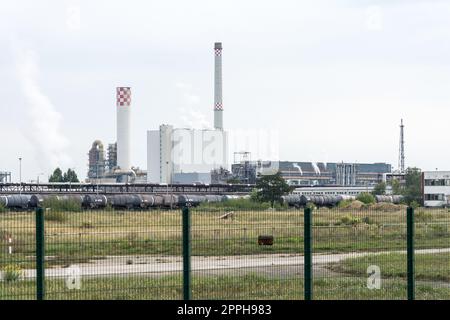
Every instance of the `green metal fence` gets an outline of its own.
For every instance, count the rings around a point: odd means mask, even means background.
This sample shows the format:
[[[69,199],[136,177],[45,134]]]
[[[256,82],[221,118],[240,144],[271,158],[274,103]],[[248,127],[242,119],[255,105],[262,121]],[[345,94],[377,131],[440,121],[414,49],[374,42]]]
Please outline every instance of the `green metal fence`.
[[[400,206],[373,205],[360,207],[299,209],[291,208],[267,209],[237,209],[224,206],[201,206],[197,208],[138,210],[66,210],[49,208],[26,212],[0,212],[0,299],[308,299],[450,299],[450,212],[446,209],[412,209]]]

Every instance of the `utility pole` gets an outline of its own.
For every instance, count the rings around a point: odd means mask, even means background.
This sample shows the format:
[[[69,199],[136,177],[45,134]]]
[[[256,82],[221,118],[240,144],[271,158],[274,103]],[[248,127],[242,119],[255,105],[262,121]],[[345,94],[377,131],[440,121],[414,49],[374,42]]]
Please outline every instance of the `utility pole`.
[[[19,157],[19,178],[20,186],[20,190],[19,194],[21,194],[22,190],[22,157]]]

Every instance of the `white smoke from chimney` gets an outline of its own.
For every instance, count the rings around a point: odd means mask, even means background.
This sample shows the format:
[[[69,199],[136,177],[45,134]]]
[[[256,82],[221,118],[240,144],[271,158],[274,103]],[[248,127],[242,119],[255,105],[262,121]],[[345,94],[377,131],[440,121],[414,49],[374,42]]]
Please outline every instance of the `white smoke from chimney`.
[[[314,170],[316,174],[320,175],[321,173],[321,172],[316,162],[312,162],[312,165]]]
[[[180,107],[178,112],[179,116],[182,121],[182,126],[186,126],[190,128],[212,129],[212,125],[210,121],[207,120],[210,118],[200,111],[198,111],[200,104],[201,99],[198,95],[193,92],[192,85],[184,83],[179,82],[175,85],[179,91],[181,99],[181,103],[182,107]]]
[[[35,52],[14,46],[13,51],[17,76],[23,92],[28,104],[28,114],[31,120],[29,128],[28,136],[36,150],[37,155],[36,159],[39,163],[42,169],[52,169],[56,167],[66,167],[70,166],[72,162],[70,157],[66,151],[69,145],[69,141],[64,135],[61,130],[62,122],[62,116],[57,110],[50,100],[42,91],[38,83],[39,69]]]
[[[299,163],[293,163],[293,167],[297,168],[299,171],[302,176],[303,174],[303,172],[300,165],[297,164]]]

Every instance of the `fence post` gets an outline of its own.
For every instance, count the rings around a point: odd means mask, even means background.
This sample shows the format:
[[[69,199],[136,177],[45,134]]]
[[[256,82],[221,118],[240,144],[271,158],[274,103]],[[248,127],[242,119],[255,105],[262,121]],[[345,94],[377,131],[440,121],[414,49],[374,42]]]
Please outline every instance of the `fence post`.
[[[184,300],[191,300],[191,253],[190,216],[190,212],[189,207],[185,206],[182,209],[182,219],[183,229],[182,233],[183,249],[183,296]]]
[[[414,262],[415,258],[414,253],[414,210],[412,207],[408,207],[407,210],[407,300],[415,300],[415,267]]]
[[[36,296],[37,300],[44,300],[45,296],[45,249],[44,226],[44,208],[37,208],[36,211]]]
[[[304,300],[312,300],[312,209],[308,207],[304,209]]]

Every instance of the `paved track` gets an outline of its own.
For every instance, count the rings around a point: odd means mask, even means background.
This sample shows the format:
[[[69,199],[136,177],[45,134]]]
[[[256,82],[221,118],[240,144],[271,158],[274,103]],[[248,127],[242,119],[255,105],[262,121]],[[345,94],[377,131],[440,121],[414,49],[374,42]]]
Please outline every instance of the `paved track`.
[[[156,276],[171,273],[180,273],[182,270],[182,261],[181,257],[165,256],[109,256],[104,259],[98,260],[93,260],[88,263],[76,264],[72,265],[79,268],[80,276],[93,277],[97,276],[138,275],[154,275]],[[210,274],[215,274],[219,271],[238,273],[247,270],[267,272],[267,270],[275,268],[280,269],[286,268],[296,273],[303,269],[303,256],[294,254],[267,254],[263,255],[221,256],[202,257],[196,256],[192,257],[192,271]],[[313,255],[313,264],[316,269],[323,269],[325,264],[339,262],[348,258],[382,254],[383,253],[405,253],[405,251],[392,251],[372,253],[367,252],[359,253],[329,254],[319,254]],[[68,268],[57,267],[46,269],[46,278],[57,277],[67,277],[68,272]],[[443,249],[434,249],[416,250],[417,254],[450,252],[450,248]],[[24,272],[24,278],[35,278],[36,274],[34,270],[29,269]],[[296,272],[295,266],[298,267]]]

